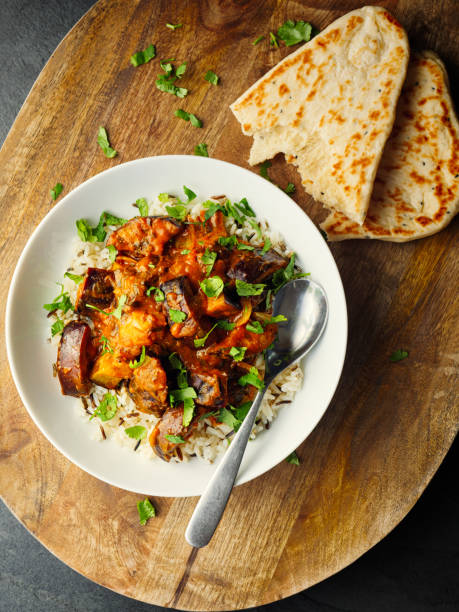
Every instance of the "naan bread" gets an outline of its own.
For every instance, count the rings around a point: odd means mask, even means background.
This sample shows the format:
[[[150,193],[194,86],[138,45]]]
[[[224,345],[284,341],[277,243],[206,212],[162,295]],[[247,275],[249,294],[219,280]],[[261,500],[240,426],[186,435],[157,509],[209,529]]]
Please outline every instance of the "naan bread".
[[[329,207],[337,209],[360,225],[365,218],[377,169],[384,146],[392,128],[396,105],[406,73],[409,51],[406,32],[384,8],[368,6],[348,13],[334,22],[309,42],[287,57],[252,86],[230,107],[242,126],[243,133],[254,137],[249,163],[255,165],[283,151],[288,161],[298,165],[306,191]]]
[[[327,234],[329,240],[342,240],[350,238],[373,238],[401,242],[424,237],[439,231],[449,223],[459,209],[459,126],[448,90],[448,78],[442,61],[433,52],[425,52],[413,56],[410,62],[406,81],[398,105],[393,131],[386,145],[377,175],[370,205],[364,224],[360,226],[339,213],[333,212],[321,226]]]

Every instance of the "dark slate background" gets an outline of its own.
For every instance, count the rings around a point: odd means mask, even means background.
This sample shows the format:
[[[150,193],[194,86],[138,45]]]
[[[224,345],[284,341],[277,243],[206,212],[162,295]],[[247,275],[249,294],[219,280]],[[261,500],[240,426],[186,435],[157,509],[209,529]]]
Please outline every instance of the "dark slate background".
[[[352,565],[322,583],[286,600],[255,610],[275,612],[459,612],[459,501],[457,470],[459,463],[459,443],[457,439],[440,469],[415,507],[396,529],[381,542]],[[137,602],[112,592],[89,581],[60,562],[29,534],[4,505],[0,503],[0,610],[46,612],[83,611],[87,612],[144,611],[155,612],[166,609]],[[0,0],[0,144],[4,140],[35,79],[59,42],[80,17],[92,6],[92,0]]]

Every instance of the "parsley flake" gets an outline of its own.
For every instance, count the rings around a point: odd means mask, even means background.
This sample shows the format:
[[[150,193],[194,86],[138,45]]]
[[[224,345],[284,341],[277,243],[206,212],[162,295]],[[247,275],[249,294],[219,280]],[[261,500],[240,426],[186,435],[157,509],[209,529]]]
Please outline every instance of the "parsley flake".
[[[145,198],[138,198],[133,206],[137,207],[139,211],[141,216],[144,217],[148,216],[149,208],[147,201]]]
[[[150,44],[144,51],[140,51],[133,54],[130,59],[131,64],[135,67],[147,63],[156,56],[156,49],[154,45]]]
[[[391,354],[390,359],[391,362],[398,362],[407,358],[409,354],[408,351],[402,350],[403,349],[398,349]]]
[[[300,465],[300,461],[296,451],[294,451],[286,458],[286,462],[296,465]]]
[[[117,151],[110,146],[106,129],[102,126],[100,126],[98,131],[97,142],[101,148],[104,154],[108,158],[113,158],[117,155]]]
[[[205,75],[204,78],[210,83],[214,85],[218,85],[219,80],[219,76],[214,72],[212,70],[208,70]]]
[[[309,22],[299,21],[295,22],[292,20],[287,20],[278,30],[277,35],[285,44],[287,46],[292,46],[303,42],[307,42],[314,36],[316,32],[313,32],[313,27]]]
[[[137,507],[139,516],[139,521],[141,525],[145,525],[148,520],[156,516],[156,511],[154,507],[148,498],[137,503]]]
[[[223,280],[218,276],[215,276],[204,279],[200,284],[202,290],[207,297],[218,297],[222,293],[224,286]]]
[[[196,145],[194,149],[194,154],[199,156],[208,157],[209,157],[208,150],[208,145],[205,143],[201,143],[197,145]]]
[[[56,200],[58,196],[59,196],[63,189],[63,184],[58,182],[50,191],[50,194],[53,200]]]
[[[173,309],[169,309],[169,316],[172,322],[175,323],[182,323],[186,320],[187,316],[186,313],[183,312],[179,310]]]

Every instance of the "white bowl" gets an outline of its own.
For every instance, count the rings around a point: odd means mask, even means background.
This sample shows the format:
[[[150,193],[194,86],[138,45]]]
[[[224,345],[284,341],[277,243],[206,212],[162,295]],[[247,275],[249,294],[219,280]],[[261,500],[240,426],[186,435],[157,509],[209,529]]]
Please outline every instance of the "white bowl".
[[[158,156],[125,163],[96,175],[65,196],[45,217],[31,236],[18,262],[9,291],[6,312],[6,342],[11,371],[20,396],[34,422],[55,447],[83,470],[108,483],[127,490],[160,496],[188,496],[201,494],[216,467],[194,459],[182,465],[147,459],[109,440],[97,441],[91,438],[87,423],[80,417],[75,398],[62,396],[57,378],[52,377],[52,364],[56,358],[56,348],[45,341],[50,323],[42,306],[51,299],[71,257],[71,241],[76,234],[75,221],[79,218],[87,218],[95,223],[104,209],[123,217],[133,217],[132,202],[141,197],[151,198],[162,192],[178,193],[185,184],[202,198],[225,193],[232,201],[246,197],[259,218],[264,218],[285,237],[288,246],[295,251],[302,266],[326,291],[330,307],[327,327],[320,341],[307,357],[303,387],[296,395],[294,402],[281,408],[270,429],[262,432],[248,446],[237,481],[242,484],[262,474],[283,460],[310,434],[326,410],[339,381],[345,355],[347,339],[347,316],[345,298],[340,276],[328,246],[312,222],[293,200],[270,182],[247,170],[219,160],[195,156]]]

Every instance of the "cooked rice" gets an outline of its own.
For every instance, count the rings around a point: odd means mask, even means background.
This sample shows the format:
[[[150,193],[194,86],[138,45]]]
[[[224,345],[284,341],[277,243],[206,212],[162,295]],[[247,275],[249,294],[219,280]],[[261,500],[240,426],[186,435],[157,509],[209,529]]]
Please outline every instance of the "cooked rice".
[[[92,413],[102,400],[107,391],[104,387],[93,385],[91,400],[78,401],[81,417],[86,420],[93,439],[101,440],[112,439],[117,443],[152,459],[158,459],[148,441],[148,436],[158,421],[157,417],[139,411],[124,386],[116,391],[109,391],[117,397],[117,414],[110,420],[102,422],[98,417],[91,418]],[[268,429],[282,406],[287,410],[297,391],[301,388],[303,380],[303,372],[299,364],[294,364],[279,375],[267,389],[251,434],[251,440],[264,429]],[[234,431],[224,423],[214,426],[208,418],[201,420],[190,437],[180,448],[184,461],[196,457],[207,462],[213,462],[219,454],[227,448]],[[83,276],[89,267],[108,268],[112,265],[108,252],[103,243],[83,242],[76,236],[72,246],[74,255],[66,271]],[[256,245],[260,242],[256,232],[247,221],[240,228],[232,217],[225,217],[226,231]],[[263,234],[270,239],[273,248],[279,253],[288,257],[291,253],[279,233],[271,229],[266,221],[257,219]],[[149,434],[139,444],[138,441],[129,437],[124,430],[134,426],[144,426]],[[165,205],[156,198],[150,202],[149,215],[166,215]],[[64,289],[69,295],[74,304],[77,292],[77,284],[65,276],[63,283]],[[59,311],[59,315],[66,325],[69,321],[78,319],[78,315],[72,311],[63,314]],[[193,217],[198,216],[203,209],[201,201],[191,207],[190,212]],[[60,334],[47,339],[57,346],[60,339]],[[107,236],[117,227],[111,227],[107,229]],[[51,315],[51,323],[55,320],[55,315]],[[171,460],[180,461],[176,457]]]

